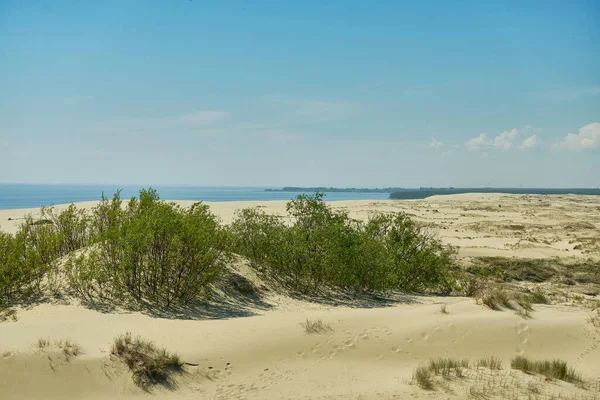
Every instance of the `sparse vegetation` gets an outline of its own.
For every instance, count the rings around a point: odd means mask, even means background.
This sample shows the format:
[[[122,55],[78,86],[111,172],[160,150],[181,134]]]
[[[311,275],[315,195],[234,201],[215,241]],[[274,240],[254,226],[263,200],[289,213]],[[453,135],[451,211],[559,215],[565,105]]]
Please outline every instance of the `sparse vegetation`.
[[[305,321],[300,324],[304,329],[306,333],[311,334],[324,334],[332,331],[333,330],[330,325],[323,323],[321,319],[311,320],[307,318]]]
[[[82,349],[80,345],[76,342],[68,339],[64,341],[60,341],[56,343],[57,347],[61,348],[63,353],[68,360],[71,357],[80,355],[82,353]]]
[[[440,358],[439,358],[437,359],[432,359],[429,361],[428,368],[432,373],[436,375],[440,375],[444,377],[450,377],[452,374],[459,378],[463,376],[463,368],[469,368],[469,359]]]
[[[51,343],[49,339],[39,338],[36,344],[36,346],[41,350],[42,350],[50,346]]]
[[[566,362],[559,360],[539,360],[533,361],[523,356],[517,356],[511,360],[511,367],[529,374],[535,373],[540,374],[549,379],[555,379],[574,383],[582,381],[581,376],[572,368],[568,367]]]
[[[588,322],[597,328],[600,328],[600,308],[595,309],[595,313],[588,317],[587,320]]]
[[[488,357],[483,357],[478,360],[477,362],[477,366],[487,368],[491,370],[501,370],[502,368],[502,362],[499,357],[493,356],[486,356]]]
[[[150,390],[153,385],[162,385],[172,389],[175,385],[173,378],[173,374],[181,374],[184,372],[183,363],[178,355],[173,353],[169,353],[166,349],[158,349],[153,342],[138,337],[134,338],[129,332],[116,338],[111,349],[111,355],[124,362],[132,373],[135,384],[145,390]]]
[[[50,348],[53,348],[61,351],[65,358],[68,362],[72,357],[75,357],[83,353],[83,350],[81,346],[78,342],[69,339],[63,340],[57,340],[53,342],[48,339],[44,338],[39,338],[35,345],[38,349],[44,351]]]

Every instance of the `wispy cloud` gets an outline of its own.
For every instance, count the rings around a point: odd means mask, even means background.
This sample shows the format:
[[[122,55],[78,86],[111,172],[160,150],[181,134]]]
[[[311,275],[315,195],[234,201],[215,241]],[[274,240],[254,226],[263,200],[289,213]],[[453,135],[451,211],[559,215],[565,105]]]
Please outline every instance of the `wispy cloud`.
[[[443,146],[443,143],[436,139],[437,138],[432,138],[430,142],[430,147],[437,148],[439,148]]]
[[[523,146],[527,141],[527,145],[534,145],[540,140],[537,134],[541,130],[528,126],[526,126],[520,129],[515,128],[505,131],[494,137],[488,137],[484,132],[477,137],[469,139],[466,143],[466,146],[469,151],[475,151],[497,149],[507,151],[515,147],[515,143],[520,135],[534,133],[526,139],[520,147],[521,149],[528,148]]]
[[[94,133],[104,133],[111,134],[130,133],[134,132],[141,133],[147,133],[159,131],[166,131],[173,132],[178,130],[191,131],[204,135],[215,135],[222,131],[218,127],[218,123],[224,122],[230,114],[224,111],[204,110],[172,116],[140,118],[133,118],[104,122],[91,128]]]
[[[281,107],[285,117],[290,118],[299,119],[304,121],[317,122],[335,120],[347,116],[356,110],[355,106],[348,103],[342,102],[320,100],[290,99],[278,97],[266,97],[267,100],[276,106]]]
[[[229,115],[229,113],[224,111],[207,110],[203,111],[199,111],[192,113],[186,114],[179,116],[173,118],[173,122],[188,125],[204,125],[216,122],[225,120]]]
[[[581,128],[577,134],[569,133],[556,147],[567,149],[576,150],[594,149],[600,146],[600,123],[591,123]]]

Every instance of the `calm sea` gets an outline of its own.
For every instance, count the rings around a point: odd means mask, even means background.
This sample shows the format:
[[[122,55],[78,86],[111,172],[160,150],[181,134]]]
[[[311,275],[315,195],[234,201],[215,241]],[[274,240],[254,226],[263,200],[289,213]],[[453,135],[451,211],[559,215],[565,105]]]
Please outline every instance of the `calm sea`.
[[[0,184],[0,209],[31,208],[84,201],[99,200],[103,193],[110,198],[118,189],[122,189],[121,197],[127,199],[138,194],[140,189],[149,186],[117,185],[55,185],[33,184]],[[288,200],[300,193],[286,192],[266,192],[267,187],[205,187],[183,186],[152,186],[159,191],[160,199],[171,200],[192,200],[218,202],[228,201],[269,200]],[[389,198],[389,193],[327,193],[325,197],[326,201],[371,199],[376,200]]]

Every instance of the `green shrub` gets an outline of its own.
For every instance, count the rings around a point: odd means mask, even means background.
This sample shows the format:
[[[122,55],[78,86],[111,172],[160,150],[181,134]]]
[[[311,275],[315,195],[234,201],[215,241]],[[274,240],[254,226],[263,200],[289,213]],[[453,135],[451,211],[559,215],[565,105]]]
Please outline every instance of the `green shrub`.
[[[196,203],[186,210],[174,204],[160,201],[157,192],[151,189],[140,191],[139,199],[132,198],[124,209],[118,192],[111,201],[104,198],[91,214],[94,245],[86,252],[72,257],[66,265],[70,283],[81,296],[92,298],[96,296],[139,302],[144,301],[169,307],[173,303],[182,304],[196,299],[207,290],[209,284],[217,279],[224,265],[225,258],[226,236],[215,216],[211,214],[207,205]]]
[[[440,241],[424,231],[404,214],[388,215],[377,215],[366,223],[352,220],[346,211],[333,211],[323,200],[323,194],[301,195],[287,204],[287,210],[292,223],[286,224],[256,208],[239,211],[229,229],[234,251],[247,256],[253,266],[264,270],[271,277],[298,291],[306,293],[329,287],[363,290],[382,290],[397,289],[406,291],[439,290],[447,291],[453,286],[450,268],[453,263],[454,251],[442,245]]]

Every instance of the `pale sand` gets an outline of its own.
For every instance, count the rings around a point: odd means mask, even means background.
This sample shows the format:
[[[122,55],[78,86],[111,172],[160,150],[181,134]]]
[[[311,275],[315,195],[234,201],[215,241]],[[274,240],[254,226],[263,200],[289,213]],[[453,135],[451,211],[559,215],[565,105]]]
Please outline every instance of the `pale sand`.
[[[600,394],[562,382],[546,382],[541,378],[510,371],[509,360],[520,353],[531,358],[561,358],[589,379],[600,377],[600,331],[586,321],[591,311],[573,306],[536,306],[531,319],[525,320],[509,311],[497,312],[478,305],[471,298],[406,296],[387,306],[357,299],[355,306],[331,306],[294,300],[271,292],[264,297],[265,307],[246,307],[244,318],[227,318],[227,314],[218,315],[219,319],[162,319],[133,312],[105,313],[84,308],[72,301],[70,305],[45,304],[18,311],[18,321],[0,323],[0,399],[107,399],[120,398],[259,399],[344,399],[437,398],[462,399],[483,390],[491,398],[527,398],[527,384],[537,385],[542,392],[537,398],[547,398],[552,392],[591,398]],[[354,217],[364,219],[376,211],[405,211],[438,232],[444,242],[460,246],[460,256],[477,255],[531,257],[599,257],[598,250],[574,249],[578,238],[599,236],[600,223],[600,198],[579,196],[537,196],[461,195],[436,197],[417,201],[348,201],[331,203],[334,207],[347,208]],[[114,337],[128,331],[141,335],[180,354],[185,362],[198,363],[199,367],[188,367],[189,375],[181,378],[177,390],[156,389],[154,395],[144,393],[133,384],[129,375],[120,364],[109,361],[108,351]],[[447,388],[428,392],[410,383],[413,368],[433,357],[467,357],[473,360],[486,355],[496,355],[502,359],[505,368],[492,378],[485,374],[447,382]],[[42,352],[34,346],[39,338],[76,340],[85,353],[68,361],[57,352]],[[211,209],[227,223],[236,209],[261,204],[269,212],[285,215],[285,201],[261,202],[210,203]],[[299,324],[307,318],[319,318],[332,327],[334,332],[323,335],[307,335]],[[7,221],[38,210],[0,210],[0,228],[14,233],[17,221]],[[447,304],[449,315],[440,313],[440,304]],[[94,202],[80,204],[89,208]],[[187,206],[193,202],[177,202]]]

